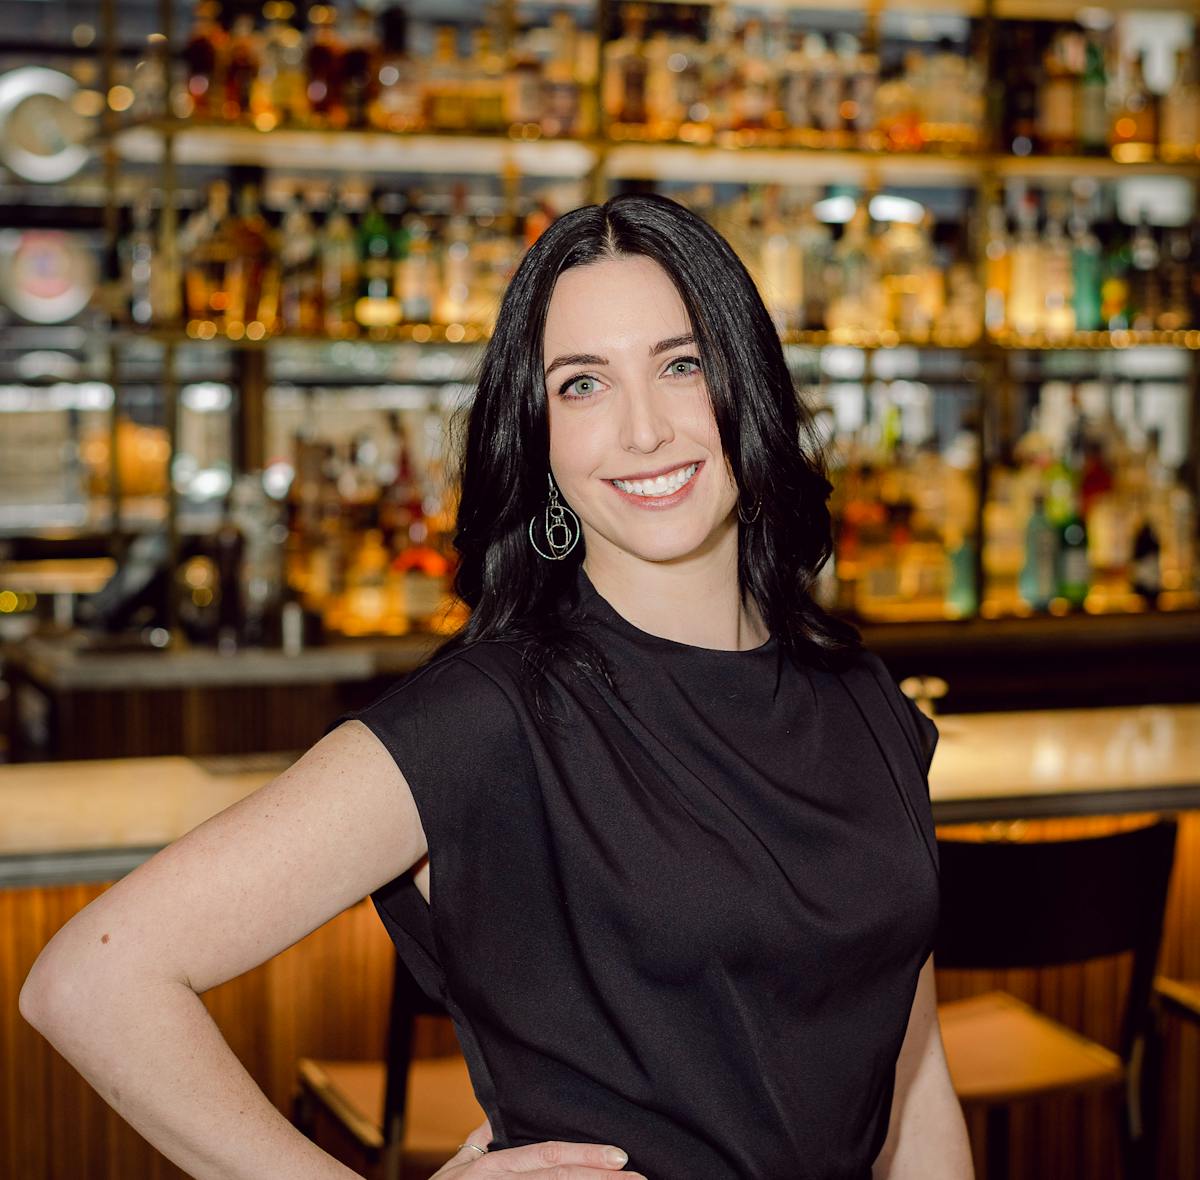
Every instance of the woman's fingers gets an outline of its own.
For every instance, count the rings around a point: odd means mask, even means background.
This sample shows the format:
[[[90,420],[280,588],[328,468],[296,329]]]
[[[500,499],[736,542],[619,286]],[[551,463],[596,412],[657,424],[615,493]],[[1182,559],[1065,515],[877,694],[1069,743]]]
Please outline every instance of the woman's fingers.
[[[628,1158],[625,1152],[615,1146],[564,1141],[545,1142],[491,1152],[480,1158],[480,1162],[489,1164],[495,1173],[530,1173],[552,1177],[556,1180],[594,1180],[596,1170],[612,1172],[623,1168]],[[622,1173],[629,1180],[637,1180],[636,1173]],[[480,1175],[487,1175],[481,1167]]]

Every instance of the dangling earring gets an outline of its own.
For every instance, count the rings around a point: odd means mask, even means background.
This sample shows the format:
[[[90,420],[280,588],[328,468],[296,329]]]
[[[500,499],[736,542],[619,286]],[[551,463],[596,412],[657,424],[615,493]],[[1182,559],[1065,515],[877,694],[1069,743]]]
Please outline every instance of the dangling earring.
[[[748,517],[743,514],[741,497],[739,495],[738,504],[738,514],[739,518],[742,522],[747,524],[752,523],[757,520],[760,514],[762,504],[761,497],[756,501],[752,514]]]
[[[544,552],[538,545],[534,537],[534,527],[537,517],[530,518],[529,526],[529,539],[536,552],[546,560],[562,560],[572,551],[582,532],[578,519],[571,509],[560,503],[552,476],[548,471],[549,496],[544,515],[544,529],[550,553]],[[565,516],[570,516],[574,528],[566,522]]]

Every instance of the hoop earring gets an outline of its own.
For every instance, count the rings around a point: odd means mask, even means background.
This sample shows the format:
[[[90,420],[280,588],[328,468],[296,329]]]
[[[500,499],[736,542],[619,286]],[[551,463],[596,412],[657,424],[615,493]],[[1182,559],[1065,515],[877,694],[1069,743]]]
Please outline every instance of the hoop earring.
[[[534,536],[534,527],[537,517],[531,518],[529,524],[529,538],[532,546],[539,555],[548,560],[562,560],[573,550],[581,534],[581,528],[578,518],[569,507],[559,502],[558,494],[551,475],[548,471],[549,495],[544,515],[544,529],[550,553],[544,552],[538,545]],[[570,516],[574,528],[566,522],[565,516]]]
[[[752,514],[748,517],[743,514],[741,497],[739,495],[738,504],[738,516],[741,521],[746,524],[752,523],[757,520],[761,512],[762,502],[760,497],[756,502]]]

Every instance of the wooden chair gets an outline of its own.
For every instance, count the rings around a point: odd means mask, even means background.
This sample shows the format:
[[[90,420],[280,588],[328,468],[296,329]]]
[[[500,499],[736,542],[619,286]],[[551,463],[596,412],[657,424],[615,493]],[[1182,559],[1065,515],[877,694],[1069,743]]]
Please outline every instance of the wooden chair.
[[[1177,831],[1174,819],[1163,819],[1143,827],[1106,836],[1062,841],[974,842],[939,839],[941,918],[934,954],[936,967],[979,970],[1050,967],[1133,951],[1130,984],[1122,1011],[1116,1052],[1058,1023],[1002,990],[939,1004],[939,1021],[955,1090],[964,1105],[978,1104],[986,1108],[986,1180],[1004,1180],[1009,1174],[1009,1103],[1043,1096],[1122,1085],[1121,1156],[1127,1180],[1143,1176],[1153,1154],[1143,1118],[1143,1057],[1152,1032],[1150,1001]]]
[[[293,1123],[328,1152],[372,1180],[424,1180],[444,1164],[485,1116],[476,1099],[462,1054],[418,1059],[412,1056],[415,1019],[423,1014],[449,1018],[442,1007],[423,993],[403,963],[396,958],[385,1059],[369,1061],[320,1060],[303,1058],[298,1062],[298,1089],[293,1108]]]
[[[1155,978],[1152,1004],[1156,1018],[1156,1034],[1155,1053],[1148,1063],[1149,1076],[1161,1087],[1166,1081],[1166,1039],[1172,1035],[1171,1022],[1182,1021],[1200,1029],[1200,981],[1179,980],[1160,975]],[[1172,1175],[1171,1168],[1179,1166],[1173,1162],[1164,1168],[1163,1157],[1169,1145],[1160,1138],[1156,1140],[1158,1155],[1156,1174]],[[1189,1128],[1195,1133],[1195,1125],[1191,1113],[1180,1110],[1177,1114],[1179,1130],[1186,1133]],[[1195,1141],[1200,1146],[1200,1138]]]

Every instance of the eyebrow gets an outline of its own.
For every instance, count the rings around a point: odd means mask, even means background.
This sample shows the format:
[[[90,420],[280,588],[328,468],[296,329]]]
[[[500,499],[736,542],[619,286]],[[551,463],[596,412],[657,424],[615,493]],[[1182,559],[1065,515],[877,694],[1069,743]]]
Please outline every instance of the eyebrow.
[[[555,369],[560,367],[581,364],[606,365],[610,363],[607,359],[595,354],[580,353],[560,356],[554,359],[545,371],[544,377],[548,378]],[[688,333],[660,341],[650,349],[648,355],[652,357],[679,346],[695,342],[694,334]]]

